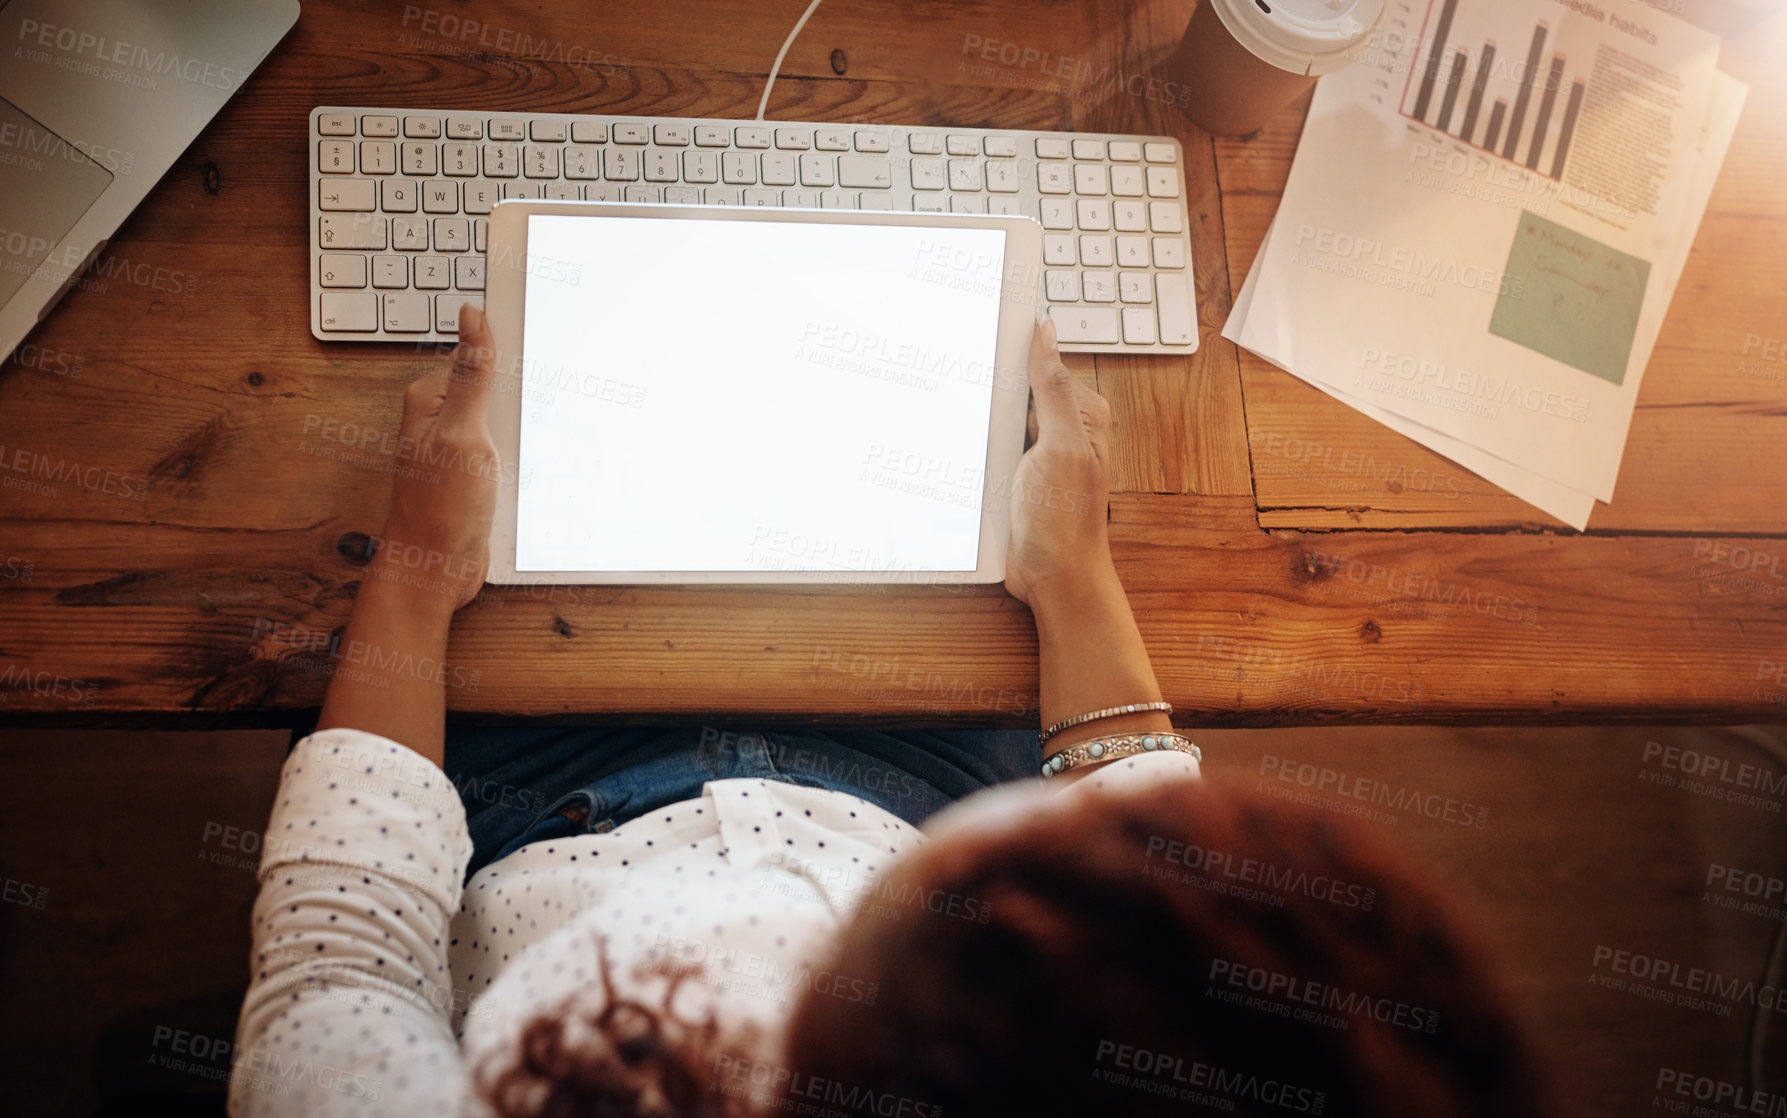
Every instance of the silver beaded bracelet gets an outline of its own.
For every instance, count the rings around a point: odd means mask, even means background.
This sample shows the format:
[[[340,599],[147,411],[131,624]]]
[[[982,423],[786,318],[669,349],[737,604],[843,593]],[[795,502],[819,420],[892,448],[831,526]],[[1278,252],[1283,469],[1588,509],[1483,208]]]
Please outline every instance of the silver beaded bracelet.
[[[1201,749],[1187,738],[1175,733],[1146,733],[1095,739],[1073,745],[1046,758],[1041,767],[1042,777],[1051,777],[1085,764],[1113,760],[1143,752],[1176,751],[1188,753],[1201,763]]]
[[[1131,714],[1157,711],[1169,714],[1173,711],[1169,702],[1157,702],[1130,704],[1096,711],[1059,722],[1042,731],[1039,737],[1039,744],[1045,744],[1056,735],[1065,730],[1094,721]]]

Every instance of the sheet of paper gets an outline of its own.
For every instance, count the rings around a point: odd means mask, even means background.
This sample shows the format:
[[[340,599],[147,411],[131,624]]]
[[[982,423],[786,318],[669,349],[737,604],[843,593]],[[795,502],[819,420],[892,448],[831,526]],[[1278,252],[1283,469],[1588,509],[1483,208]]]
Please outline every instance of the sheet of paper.
[[[1406,420],[1322,383],[1299,377],[1325,393],[1479,475],[1508,492],[1579,530],[1584,530],[1595,503],[1594,498],[1514,464],[1485,453],[1447,435]],[[1252,269],[1235,303],[1224,337],[1234,341],[1248,312],[1260,270]],[[1281,368],[1295,376],[1295,370]]]
[[[1472,471],[1578,530],[1585,529],[1595,502],[1592,497],[1504,459],[1496,457],[1448,435],[1389,412],[1312,379],[1313,386]],[[1747,99],[1748,86],[1722,73],[1716,75],[1712,100],[1702,132],[1685,219],[1668,272],[1668,291],[1675,289]],[[1261,271],[1256,262],[1236,300],[1223,336],[1237,342],[1251,310]],[[1655,345],[1655,330],[1641,341],[1647,353]],[[1258,260],[1268,256],[1272,233],[1261,246]]]
[[[1538,0],[1389,0],[1381,51],[1319,85],[1269,250],[1256,264],[1259,286],[1237,336],[1240,343],[1296,374],[1571,488],[1610,500],[1641,376],[1668,302],[1691,213],[1698,147],[1713,95],[1718,38],[1633,4],[1605,19]]]

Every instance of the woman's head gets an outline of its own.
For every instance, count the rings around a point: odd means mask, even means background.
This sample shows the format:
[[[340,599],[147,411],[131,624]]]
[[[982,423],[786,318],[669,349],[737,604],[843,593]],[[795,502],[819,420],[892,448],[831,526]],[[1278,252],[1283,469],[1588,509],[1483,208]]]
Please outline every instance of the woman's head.
[[[1188,1108],[1237,1114],[1484,1115],[1543,1113],[1538,1082],[1495,981],[1436,893],[1352,824],[1197,783],[1173,782],[1136,795],[1076,789],[1043,806],[1035,799],[1010,801],[995,824],[940,828],[936,841],[892,871],[842,935],[833,969],[878,990],[873,1004],[810,993],[795,1011],[786,1044],[783,1103],[810,1101],[847,1113],[979,1115],[1185,1114]],[[1014,820],[1009,809],[1027,802],[1039,810]],[[921,903],[875,904],[875,898],[919,898]]]

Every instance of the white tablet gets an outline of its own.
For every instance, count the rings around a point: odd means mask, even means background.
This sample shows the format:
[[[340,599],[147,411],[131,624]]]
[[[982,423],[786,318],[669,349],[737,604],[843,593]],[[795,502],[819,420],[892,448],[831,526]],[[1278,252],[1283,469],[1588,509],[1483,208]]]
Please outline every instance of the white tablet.
[[[1041,225],[1021,217],[520,200],[495,206],[488,231],[487,310],[499,353],[490,422],[505,467],[490,548],[492,583],[997,582],[1003,580],[1013,474],[1023,448],[1028,388],[1024,372],[1038,305]]]

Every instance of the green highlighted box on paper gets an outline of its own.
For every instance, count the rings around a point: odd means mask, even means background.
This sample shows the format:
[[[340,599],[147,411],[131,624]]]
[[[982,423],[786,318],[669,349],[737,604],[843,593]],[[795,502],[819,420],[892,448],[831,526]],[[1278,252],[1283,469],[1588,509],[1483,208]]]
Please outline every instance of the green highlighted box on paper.
[[[1629,361],[1651,267],[1650,263],[1610,247],[1589,237],[1528,212],[1523,212],[1510,252],[1504,285],[1490,324],[1490,332],[1611,383],[1622,385]]]

